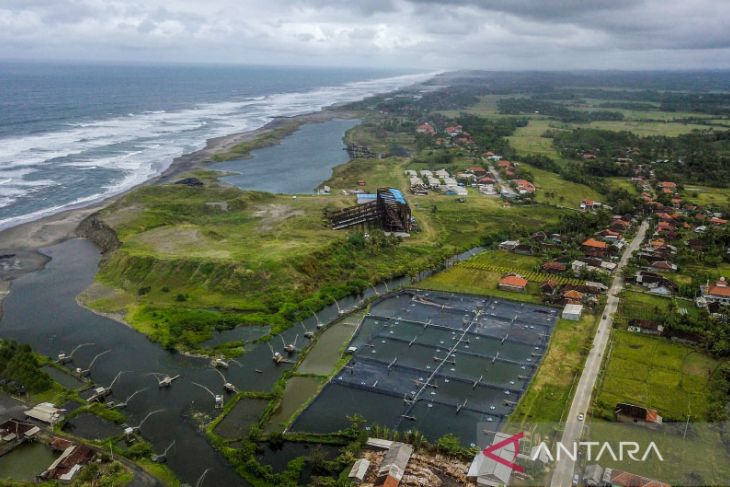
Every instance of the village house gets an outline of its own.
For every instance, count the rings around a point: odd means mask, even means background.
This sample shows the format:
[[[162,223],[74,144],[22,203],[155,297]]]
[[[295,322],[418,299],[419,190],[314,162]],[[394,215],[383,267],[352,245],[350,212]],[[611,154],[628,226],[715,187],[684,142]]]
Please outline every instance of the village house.
[[[554,261],[549,262],[545,262],[541,267],[543,271],[550,273],[560,273],[564,272],[567,268],[566,264],[560,262]]]
[[[524,179],[519,179],[514,181],[515,188],[517,192],[521,195],[533,194],[535,191],[535,186],[530,182]]]
[[[671,487],[669,484],[635,474],[611,468],[606,468],[601,479],[602,485],[616,487]]]
[[[369,460],[362,458],[356,461],[350,471],[348,475],[348,479],[353,482],[357,484],[361,484],[364,480],[368,470],[370,466]]]
[[[633,319],[629,321],[628,331],[637,333],[641,333],[653,335],[661,335],[665,327],[661,323],[651,320]]]
[[[455,137],[461,134],[463,130],[463,128],[460,124],[455,126],[450,126],[445,129],[445,132],[451,137]]]
[[[476,182],[477,178],[477,176],[471,173],[464,172],[460,172],[456,174],[456,179],[463,182],[467,184],[472,184]]]
[[[499,250],[508,251],[513,251],[516,247],[520,245],[520,241],[518,240],[506,240],[497,245]]]
[[[578,304],[570,303],[565,305],[561,315],[562,318],[568,320],[576,321],[580,320],[582,314],[583,308],[583,304]]]
[[[63,482],[70,482],[82,468],[94,458],[95,454],[94,450],[85,445],[70,444],[63,452],[49,467],[49,468],[40,475],[40,478],[46,480],[59,480]]]
[[[603,257],[607,255],[609,250],[609,245],[605,242],[590,238],[582,243],[582,250],[584,254],[590,256]]]
[[[479,176],[483,176],[487,174],[487,170],[483,167],[478,165],[474,165],[467,168],[466,167],[466,171],[471,173],[478,177]]]
[[[652,428],[656,428],[662,424],[662,418],[655,409],[651,409],[627,403],[617,403],[614,410],[617,421],[626,423],[639,424]]]
[[[500,462],[485,455],[480,451],[477,452],[470,466],[467,474],[467,478],[471,479],[477,486],[494,487],[509,485],[511,475],[513,469],[509,465],[516,457],[518,453],[515,448],[514,443],[508,442],[504,446],[494,451],[494,454],[505,460]],[[502,443],[509,439],[509,435],[505,433],[496,433],[492,444]]]
[[[576,290],[572,289],[568,289],[561,294],[563,298],[567,304],[580,304],[584,298],[584,294]]]
[[[0,456],[4,455],[25,442],[34,440],[40,431],[40,428],[30,423],[13,419],[9,419],[0,425]]]
[[[598,232],[597,231],[596,236],[601,238],[603,240],[609,242],[615,242],[621,239],[622,237],[620,233],[613,231],[609,229],[605,229]]]
[[[64,419],[64,414],[65,410],[56,408],[54,404],[46,402],[38,404],[32,408],[25,411],[25,415],[29,418],[52,425]]]
[[[509,161],[505,160],[501,160],[496,163],[496,166],[498,169],[505,170],[515,169],[514,168],[513,164]]]
[[[609,229],[613,231],[621,234],[625,232],[630,228],[631,224],[630,222],[620,218],[616,218],[612,220]]]
[[[633,280],[639,285],[649,290],[654,294],[667,295],[677,292],[677,285],[672,281],[659,274],[646,271],[638,271],[635,275]]]
[[[525,292],[528,284],[528,280],[519,275],[515,274],[510,274],[503,277],[499,280],[498,287],[503,290],[515,292]]]
[[[420,125],[416,128],[416,132],[422,134],[428,135],[430,136],[434,136],[436,135],[436,131],[432,125],[427,122]]]
[[[596,201],[590,200],[582,200],[580,205],[580,209],[583,211],[596,210],[601,208],[602,207],[602,203]]]
[[[703,307],[710,303],[717,303],[723,306],[727,306],[730,305],[730,287],[724,277],[722,277],[713,283],[708,283],[705,285],[701,286],[701,295],[697,304]]]
[[[665,260],[661,260],[659,261],[655,261],[651,263],[649,267],[653,268],[652,269],[668,271],[675,271],[677,270],[677,266]]]
[[[559,282],[552,280],[546,280],[540,287],[541,293],[547,296],[553,296],[557,292],[560,287]]]

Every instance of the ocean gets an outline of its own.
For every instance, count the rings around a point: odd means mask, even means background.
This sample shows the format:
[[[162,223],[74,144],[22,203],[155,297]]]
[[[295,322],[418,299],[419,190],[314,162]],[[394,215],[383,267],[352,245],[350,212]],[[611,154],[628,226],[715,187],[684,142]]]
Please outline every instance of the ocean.
[[[166,169],[175,157],[204,147],[206,139],[261,127],[274,117],[308,113],[336,103],[359,100],[374,94],[388,92],[429,79],[434,73],[403,73],[390,71],[278,67],[220,66],[84,65],[25,63],[0,63],[0,229],[93,202],[126,190],[157,175]]]

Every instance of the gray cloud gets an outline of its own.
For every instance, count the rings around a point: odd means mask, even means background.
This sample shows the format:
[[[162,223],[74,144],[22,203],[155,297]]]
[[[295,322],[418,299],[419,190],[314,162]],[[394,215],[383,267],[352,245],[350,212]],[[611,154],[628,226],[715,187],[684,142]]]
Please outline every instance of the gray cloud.
[[[369,64],[426,69],[472,67],[499,69],[730,67],[730,2],[711,0],[483,0],[380,0],[349,2],[338,0],[205,0],[0,0],[0,58],[62,58],[99,60],[231,62],[349,65]]]

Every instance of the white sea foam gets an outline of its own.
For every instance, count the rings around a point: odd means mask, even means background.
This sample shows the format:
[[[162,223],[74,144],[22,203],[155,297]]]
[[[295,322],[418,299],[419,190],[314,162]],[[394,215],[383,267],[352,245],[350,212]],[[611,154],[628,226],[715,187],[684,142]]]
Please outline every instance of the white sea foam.
[[[69,124],[67,129],[24,137],[11,137],[0,139],[0,211],[22,199],[41,194],[43,190],[60,184],[49,177],[49,173],[60,169],[78,171],[79,186],[69,193],[68,201],[52,201],[47,207],[19,214],[11,211],[7,217],[0,219],[0,229],[70,208],[81,206],[126,190],[147,180],[164,171],[174,158],[184,153],[202,148],[207,139],[235,132],[255,129],[265,124],[275,117],[296,115],[316,111],[333,104],[359,100],[375,94],[388,92],[429,79],[437,73],[427,73],[394,77],[320,88],[306,92],[285,93],[253,97],[241,101],[201,104],[188,109],[173,111],[158,110]],[[107,183],[89,190],[89,182],[83,179],[93,171],[105,171],[114,173]]]

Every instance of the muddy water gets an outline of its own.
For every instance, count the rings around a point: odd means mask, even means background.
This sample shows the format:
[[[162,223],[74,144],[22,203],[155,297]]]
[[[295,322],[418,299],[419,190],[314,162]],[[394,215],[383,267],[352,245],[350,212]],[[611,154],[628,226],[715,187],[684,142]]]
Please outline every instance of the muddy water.
[[[58,455],[53,452],[50,447],[42,443],[31,443],[22,445],[18,447],[6,455],[0,457],[0,479],[22,481],[32,481],[36,475],[48,468]]]
[[[282,430],[282,424],[290,418],[301,405],[314,395],[322,382],[322,379],[310,377],[293,377],[287,381],[280,407],[272,416],[263,431],[268,433]]]
[[[207,359],[188,357],[164,350],[133,329],[79,307],[74,298],[93,281],[101,257],[97,247],[85,240],[70,240],[43,250],[52,259],[43,270],[25,275],[13,282],[12,291],[3,304],[4,311],[0,324],[0,338],[13,339],[30,345],[38,352],[54,358],[61,351],[68,352],[81,343],[94,342],[94,346],[86,347],[78,351],[69,367],[87,367],[95,354],[108,349],[112,351],[99,359],[91,371],[90,379],[100,385],[108,386],[120,370],[125,372],[114,386],[111,400],[122,401],[141,388],[145,390],[133,398],[125,410],[130,425],[135,426],[151,411],[160,409],[164,411],[150,418],[140,429],[141,435],[151,442],[156,452],[162,452],[174,439],[179,447],[168,455],[168,464],[183,482],[194,484],[203,471],[210,469],[205,483],[230,486],[248,485],[207,441],[193,418],[193,412],[215,417],[212,396],[191,383],[201,383],[217,393],[222,393],[221,379],[211,368]],[[239,390],[268,392],[288,364],[274,365],[267,343],[255,346],[239,359],[243,366],[232,366],[226,373],[227,377]],[[313,331],[318,323],[329,323],[339,317],[339,312],[353,309],[371,297],[383,294],[411,283],[410,278],[398,278],[365,290],[361,295],[347,297],[317,313],[302,324]],[[382,425],[398,418],[401,400],[386,398],[376,403],[370,401],[371,418],[383,414]],[[311,419],[312,431],[333,431],[345,426],[338,417],[326,416]],[[348,390],[345,401],[337,404],[346,410],[359,411],[367,396]],[[158,389],[155,379],[149,376],[150,371],[182,376],[168,389]],[[94,429],[93,424],[88,433],[92,439],[110,432],[121,433],[120,425]],[[316,354],[308,365],[322,371],[333,357]],[[287,344],[303,331],[300,326],[282,333]],[[340,331],[335,328],[326,340],[338,341]],[[468,258],[475,250],[450,259],[449,263]],[[34,474],[39,471],[29,459]],[[427,277],[432,272],[426,272],[418,278]]]
[[[242,398],[215,428],[215,433],[222,437],[229,439],[236,439],[246,437],[250,431],[250,427],[259,420],[269,402],[269,400],[248,398]]]
[[[91,283],[101,256],[95,246],[84,240],[71,240],[45,250],[52,258],[45,269],[22,277],[13,283],[12,291],[4,303],[4,314],[0,324],[0,336],[29,344],[40,353],[55,357],[59,352],[72,350],[78,343],[95,342],[96,346],[81,348],[74,357],[76,365],[87,366],[96,353],[108,349],[113,351],[97,361],[91,372],[91,379],[102,385],[109,385],[119,370],[127,371],[114,386],[114,399],[123,400],[134,391],[146,387],[150,388],[134,398],[125,411],[132,425],[138,424],[150,410],[162,409],[166,411],[150,418],[141,428],[142,435],[151,441],[156,451],[161,452],[173,440],[183,446],[168,457],[168,464],[183,481],[193,484],[206,468],[212,468],[205,481],[213,485],[247,485],[209,444],[190,418],[191,411],[195,410],[214,415],[213,400],[207,393],[192,385],[191,381],[200,382],[217,391],[221,389],[218,375],[211,372],[207,360],[189,358],[163,350],[135,331],[116,322],[96,315],[78,306],[74,297]],[[169,390],[158,390],[154,379],[144,374],[153,371],[183,375]],[[278,370],[260,375],[258,388],[267,388],[265,382],[278,376]],[[81,419],[81,429],[92,437],[109,432],[96,430]],[[110,430],[121,434],[121,426],[110,426]]]
[[[335,365],[340,358],[342,347],[349,342],[355,332],[362,317],[362,313],[357,313],[328,327],[320,336],[298,368],[297,372],[303,374],[308,374],[327,375],[332,372]]]
[[[46,366],[41,369],[49,375],[52,379],[68,389],[78,389],[85,386],[84,382],[69,374],[59,370],[54,367],[50,366]]]

